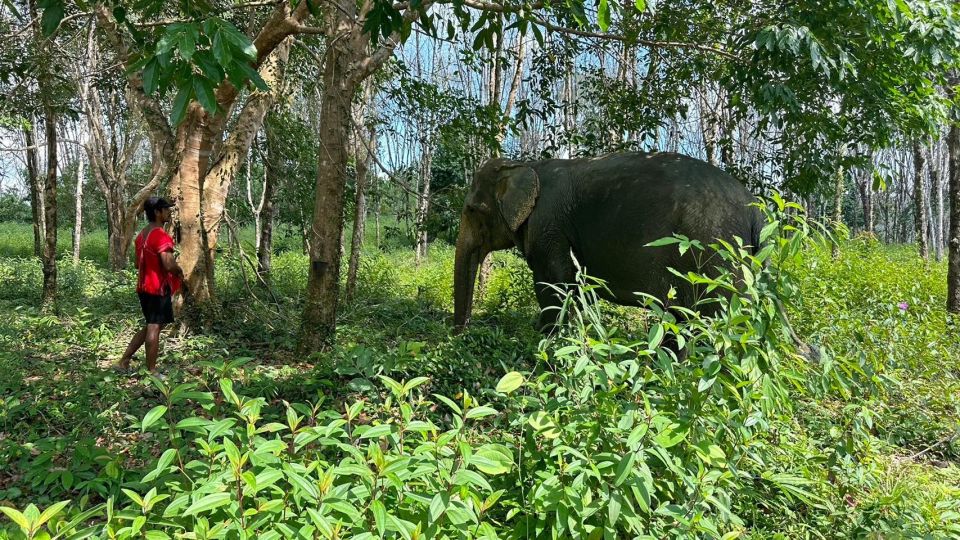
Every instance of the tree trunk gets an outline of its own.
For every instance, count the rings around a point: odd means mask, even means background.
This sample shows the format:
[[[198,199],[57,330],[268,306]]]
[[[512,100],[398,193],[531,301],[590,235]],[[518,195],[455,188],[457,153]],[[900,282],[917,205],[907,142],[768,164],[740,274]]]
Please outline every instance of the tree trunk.
[[[214,161],[212,159],[216,144],[224,132],[227,113],[212,117],[195,102],[189,106],[187,116],[178,133],[178,138],[183,141],[179,168],[171,183],[171,189],[178,201],[178,223],[181,237],[179,265],[183,268],[191,304],[204,310],[212,307],[215,288],[214,262],[220,225],[224,219],[226,198],[242,158],[246,155],[279,88],[291,45],[291,38],[285,38],[261,65],[260,74],[271,90],[254,92],[248,99]]]
[[[346,37],[335,44],[331,44],[325,52],[319,130],[319,157],[312,226],[310,234],[309,272],[302,326],[300,348],[304,352],[324,349],[332,344],[335,335],[339,288],[340,260],[340,240],[343,228],[344,196],[348,155],[346,145],[350,132],[351,99],[358,88],[348,79],[351,61],[365,46]],[[337,28],[339,19],[353,16],[356,11],[356,2],[339,2],[347,13],[336,10],[327,16],[331,21],[331,27]]]
[[[351,245],[346,286],[346,298],[351,300],[354,296],[360,257],[363,245],[367,207],[367,195],[368,177],[372,160],[376,147],[376,128],[373,122],[363,122],[362,113],[357,128],[365,124],[368,131],[364,134],[358,130],[356,137],[357,141],[355,158],[356,162],[356,197],[353,233],[351,241]],[[372,104],[372,85],[368,83],[365,87],[365,108]],[[361,140],[364,136],[366,140]]]
[[[874,234],[875,223],[874,222],[874,209],[873,186],[872,178],[870,172],[865,172],[862,180],[858,184],[863,209],[864,221],[864,231],[870,235]]]
[[[400,36],[395,33],[373,55],[368,52],[369,36],[358,23],[356,2],[337,2],[338,9],[329,9],[325,21],[330,35],[339,35],[340,39],[328,45],[324,55],[323,87],[318,135],[320,152],[314,204],[313,225],[310,231],[309,273],[299,346],[301,352],[317,351],[332,344],[335,336],[337,311],[339,296],[340,251],[338,243],[343,227],[343,207],[348,153],[346,148],[351,126],[351,100],[364,80],[377,71],[392,54]],[[418,16],[418,10],[405,10],[403,20],[409,22]],[[373,6],[373,2],[366,2],[358,20],[364,20]],[[424,2],[418,9],[426,10],[430,2]]]
[[[45,240],[42,253],[43,281],[42,303],[44,307],[52,307],[56,301],[57,291],[57,261],[56,254],[58,217],[57,212],[57,172],[58,163],[57,148],[56,115],[51,106],[47,106],[44,111],[45,117],[45,133],[47,156],[47,171],[45,179],[43,197],[43,208],[45,231]]]
[[[24,131],[24,136],[26,147],[27,167],[34,238],[34,254],[37,258],[42,256],[44,235],[46,230],[43,207],[43,185],[40,177],[35,132],[35,124],[32,117]]]
[[[948,282],[947,309],[951,314],[960,315],[960,124],[954,123],[950,127],[947,140],[949,167],[948,201],[950,212],[948,250]]]
[[[931,150],[929,168],[929,176],[931,188],[931,202],[932,204],[930,226],[932,242],[934,248],[935,258],[937,262],[941,261],[943,257],[943,213],[944,205],[942,183],[942,175],[939,163]]]
[[[76,189],[75,190],[75,215],[73,237],[73,260],[75,264],[79,262],[80,258],[80,243],[82,231],[82,211],[83,187],[85,172],[85,160],[84,151],[77,152],[78,159]]]
[[[431,142],[425,134],[421,152],[421,176],[422,180],[417,199],[415,230],[415,239],[416,243],[415,252],[416,263],[418,267],[427,256],[428,244],[427,221],[429,212],[432,169],[432,147]]]
[[[258,233],[259,243],[257,254],[258,260],[258,272],[264,281],[269,281],[272,264],[272,249],[273,229],[276,217],[276,206],[274,200],[276,189],[280,179],[277,132],[269,116],[264,124],[265,129],[266,157],[264,161],[264,186],[261,222],[261,228]]]
[[[709,84],[705,84],[700,93],[700,107],[701,115],[700,122],[707,161],[712,165],[719,166],[719,162],[716,150],[719,131],[718,129],[719,123],[714,110],[710,103],[709,94],[710,89]]]
[[[914,214],[916,238],[918,245],[920,257],[925,260],[929,259],[928,238],[928,217],[927,194],[925,183],[924,169],[926,162],[926,156],[919,141],[914,141],[913,146],[914,174]]]
[[[845,188],[845,173],[844,166],[839,165],[835,174],[835,184],[833,222],[835,228],[837,231],[839,227],[843,222],[842,206]],[[835,258],[839,256],[839,242],[835,242],[832,247],[832,254]],[[841,157],[846,155],[846,148],[841,145],[840,152]]]
[[[254,245],[255,249],[255,253],[259,253],[261,238],[261,216],[265,200],[265,191],[267,180],[266,169],[264,166],[264,176],[259,201],[255,204],[253,199],[252,186],[252,150],[248,150],[245,167],[245,180],[247,201],[251,211],[254,221],[254,230],[255,240]]]

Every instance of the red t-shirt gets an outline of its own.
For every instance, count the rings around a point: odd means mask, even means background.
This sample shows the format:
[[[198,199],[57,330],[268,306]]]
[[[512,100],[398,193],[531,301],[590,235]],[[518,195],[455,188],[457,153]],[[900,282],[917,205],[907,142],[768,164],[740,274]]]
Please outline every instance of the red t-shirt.
[[[141,292],[154,295],[163,295],[172,294],[178,291],[180,287],[180,281],[178,277],[164,269],[160,256],[162,252],[173,251],[175,245],[173,240],[162,228],[156,227],[144,233],[142,230],[135,240],[135,249],[138,272],[137,293]]]

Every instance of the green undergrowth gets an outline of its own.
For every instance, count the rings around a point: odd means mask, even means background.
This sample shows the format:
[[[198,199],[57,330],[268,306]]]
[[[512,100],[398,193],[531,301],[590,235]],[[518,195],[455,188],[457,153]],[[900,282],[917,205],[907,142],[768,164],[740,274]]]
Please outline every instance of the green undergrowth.
[[[770,203],[769,249],[753,256],[735,245],[709,247],[674,238],[677,249],[717,249],[746,285],[713,317],[678,321],[651,300],[646,311],[596,302],[592,280],[565,302],[563,331],[547,341],[531,330],[535,313],[529,270],[514,254],[498,253],[468,331],[451,335],[453,248],[437,245],[419,268],[408,251],[365,252],[355,296],[344,304],[336,348],[303,358],[295,353],[295,332],[306,275],[305,258],[294,249],[277,253],[269,289],[254,282],[237,253],[225,252],[218,265],[217,286],[222,304],[211,327],[167,338],[161,362],[170,378],[118,377],[108,370],[138,323],[131,273],[112,274],[96,262],[63,263],[60,313],[42,314],[36,307],[40,266],[25,254],[0,258],[0,403],[0,504],[10,520],[0,523],[0,537],[211,538],[960,538],[959,338],[946,323],[944,265],[920,262],[912,251],[859,239],[844,241],[838,258],[809,235],[806,223]],[[823,353],[815,363],[795,353],[776,308],[777,300],[786,302],[793,326]],[[689,278],[705,290],[733,289],[736,276],[710,269]],[[685,344],[686,359],[677,360],[667,341]]]

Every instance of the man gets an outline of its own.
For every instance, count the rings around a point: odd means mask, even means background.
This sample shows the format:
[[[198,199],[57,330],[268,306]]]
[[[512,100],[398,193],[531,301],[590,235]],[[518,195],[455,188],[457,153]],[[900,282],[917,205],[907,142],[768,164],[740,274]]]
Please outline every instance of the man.
[[[123,371],[129,370],[131,357],[145,344],[146,354],[146,367],[152,373],[157,374],[157,360],[159,349],[159,335],[163,328],[174,321],[172,297],[180,288],[183,277],[183,271],[177,263],[174,254],[174,241],[163,229],[164,224],[170,221],[173,205],[164,199],[150,196],[144,204],[144,211],[149,222],[138,235],[135,241],[136,262],[138,271],[137,292],[146,324],[132,339],[116,368]]]

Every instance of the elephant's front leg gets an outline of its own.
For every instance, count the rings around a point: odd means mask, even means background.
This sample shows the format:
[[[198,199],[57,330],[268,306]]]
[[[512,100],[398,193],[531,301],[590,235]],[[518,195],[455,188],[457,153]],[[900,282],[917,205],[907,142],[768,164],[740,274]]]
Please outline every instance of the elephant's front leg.
[[[576,270],[571,258],[569,246],[565,245],[558,246],[554,245],[531,252],[527,259],[533,273],[536,297],[541,311],[536,326],[537,330],[545,334],[551,333],[555,328],[565,296],[576,286]]]

